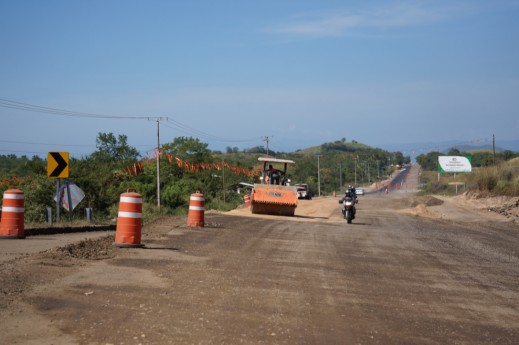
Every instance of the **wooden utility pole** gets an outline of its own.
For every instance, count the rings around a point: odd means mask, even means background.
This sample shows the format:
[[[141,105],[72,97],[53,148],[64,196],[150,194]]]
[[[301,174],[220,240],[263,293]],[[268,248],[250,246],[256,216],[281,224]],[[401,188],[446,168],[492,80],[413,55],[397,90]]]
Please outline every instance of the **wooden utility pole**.
[[[160,211],[161,204],[160,187],[160,156],[161,152],[160,147],[160,121],[164,119],[167,121],[169,119],[166,117],[148,117],[148,120],[155,120],[157,123],[157,138],[156,159],[156,164],[157,186],[157,205]]]
[[[495,136],[493,133],[493,164],[495,168]]]
[[[157,121],[157,157],[156,161],[157,187],[157,205],[160,211],[161,204],[160,199],[161,201],[160,194],[160,125],[159,127],[160,122],[160,118],[157,118],[156,123]]]
[[[321,196],[321,191],[320,174],[320,155],[317,155],[318,161],[318,195]]]
[[[266,142],[267,157],[269,154],[269,137],[267,136],[265,136],[263,140]]]

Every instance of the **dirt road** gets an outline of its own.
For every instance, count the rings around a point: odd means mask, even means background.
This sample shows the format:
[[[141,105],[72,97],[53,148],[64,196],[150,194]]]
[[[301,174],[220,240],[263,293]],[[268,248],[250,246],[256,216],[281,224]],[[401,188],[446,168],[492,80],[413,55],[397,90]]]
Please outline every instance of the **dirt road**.
[[[224,213],[206,213],[206,227],[196,229],[186,228],[186,218],[164,218],[143,227],[143,248],[123,249],[112,246],[113,234],[67,245],[38,253],[22,254],[0,263],[0,344],[356,344],[516,344],[519,337],[519,227],[508,220],[457,207],[437,198],[413,196],[411,191],[402,190],[396,193],[367,195],[360,198],[356,220],[348,226],[341,217],[336,198],[321,198],[300,202],[295,217],[253,216],[245,209]],[[8,240],[15,248],[27,240]]]

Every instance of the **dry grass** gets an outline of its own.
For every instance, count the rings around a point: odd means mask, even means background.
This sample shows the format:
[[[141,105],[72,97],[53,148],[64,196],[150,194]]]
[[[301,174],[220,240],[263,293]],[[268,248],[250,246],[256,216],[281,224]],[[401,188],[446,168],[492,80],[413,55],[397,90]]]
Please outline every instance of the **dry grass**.
[[[466,175],[468,189],[472,191],[477,191],[491,195],[519,196],[519,161],[517,158],[494,167],[488,167],[475,169],[472,174]]]
[[[515,158],[494,167],[473,168],[472,173],[466,174],[442,174],[438,182],[438,172],[424,171],[421,176],[421,182],[427,183],[421,191],[425,194],[440,194],[449,195],[454,194],[454,187],[448,183],[460,182],[464,183],[467,191],[483,196],[519,196],[519,158]],[[465,191],[465,188],[459,186],[459,191]]]

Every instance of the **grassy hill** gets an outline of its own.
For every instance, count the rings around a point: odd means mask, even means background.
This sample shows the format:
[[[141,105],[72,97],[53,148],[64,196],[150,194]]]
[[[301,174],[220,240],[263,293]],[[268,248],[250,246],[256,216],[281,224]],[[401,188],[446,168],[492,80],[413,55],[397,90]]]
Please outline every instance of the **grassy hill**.
[[[375,149],[368,145],[356,142],[357,141],[346,142],[348,141],[344,140],[338,140],[334,142],[326,143],[320,145],[298,150],[294,154],[310,156],[331,152],[361,152],[370,150]]]

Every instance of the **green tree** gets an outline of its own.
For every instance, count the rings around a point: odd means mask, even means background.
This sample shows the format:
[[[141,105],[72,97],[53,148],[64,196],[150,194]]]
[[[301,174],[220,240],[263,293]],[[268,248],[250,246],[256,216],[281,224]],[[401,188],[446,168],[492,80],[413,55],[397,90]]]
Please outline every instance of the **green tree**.
[[[117,138],[113,133],[103,133],[99,132],[96,141],[96,146],[97,150],[92,154],[92,158],[103,161],[116,160],[123,160],[136,159],[140,156],[138,150],[128,145],[127,140],[127,136],[123,134],[119,134]]]
[[[457,148],[454,147],[449,150],[447,155],[450,156],[460,156],[462,154],[460,150]]]
[[[190,195],[198,190],[202,192],[207,202],[216,196],[216,181],[213,181],[211,170],[198,169],[197,171],[191,171],[183,166],[179,166],[173,162],[169,165],[166,156],[162,155],[161,161],[163,161],[161,172],[161,186],[162,192],[161,196],[165,205],[174,209],[179,208],[184,208],[188,206]],[[185,137],[175,137],[172,142],[164,144],[162,150],[172,157],[176,157],[190,165],[195,166],[202,164],[207,164],[214,163],[214,159],[211,152],[208,148],[208,144],[200,142],[199,138]]]
[[[211,152],[208,148],[208,144],[200,142],[199,138],[185,137],[176,137],[171,143],[167,143],[163,145],[163,149],[173,155],[181,157],[183,159],[185,159],[192,163],[200,163],[205,161],[211,156]]]
[[[512,159],[514,157],[514,153],[510,150],[505,150],[503,153],[503,159],[506,161]]]
[[[138,151],[127,144],[127,136],[122,134],[116,137],[113,133],[98,133],[96,144],[97,150],[91,155],[81,160],[71,160],[70,165],[70,177],[85,193],[85,199],[78,205],[77,214],[83,214],[86,206],[94,209],[94,216],[98,216],[102,217],[113,216],[112,211],[112,206],[118,202],[120,194],[130,187],[134,188],[140,193],[136,186],[141,187],[135,179],[124,172],[125,167],[135,162],[139,155]]]
[[[422,154],[416,157],[416,160],[419,165],[425,170],[434,171],[438,169],[438,157],[440,153],[436,151],[437,152],[430,152],[426,154]]]

